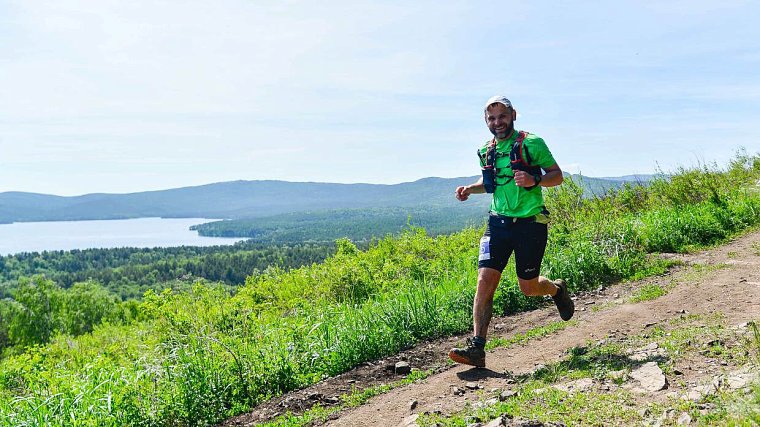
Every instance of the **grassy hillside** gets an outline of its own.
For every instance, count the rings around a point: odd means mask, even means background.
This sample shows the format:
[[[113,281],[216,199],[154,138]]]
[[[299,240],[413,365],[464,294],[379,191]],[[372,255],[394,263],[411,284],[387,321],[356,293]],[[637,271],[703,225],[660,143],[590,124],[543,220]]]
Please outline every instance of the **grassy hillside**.
[[[234,296],[220,287],[198,285],[190,292],[148,293],[142,302],[121,306],[86,286],[62,295],[53,284],[41,279],[27,281],[0,309],[1,338],[46,335],[50,344],[8,347],[0,364],[0,425],[94,425],[105,426],[140,425],[194,426],[210,425],[269,398],[344,371],[360,363],[392,353],[421,340],[469,331],[479,230],[471,228],[455,234],[431,237],[419,229],[377,241],[364,252],[347,240],[337,241],[337,253],[321,263],[285,272],[274,268],[250,279]],[[647,187],[627,188],[603,198],[584,198],[580,187],[570,181],[548,193],[547,204],[554,217],[543,271],[566,279],[572,291],[591,289],[618,279],[635,278],[662,272],[667,264],[647,254],[662,251],[684,251],[703,245],[714,244],[760,222],[760,196],[755,183],[760,177],[760,156],[742,156],[724,170],[709,168],[682,171],[667,181],[660,180]],[[495,298],[495,313],[516,312],[536,307],[542,300],[523,296],[517,288],[512,265],[508,267]],[[91,330],[72,328],[64,335],[54,322],[77,325],[86,308],[99,305],[110,309],[105,323],[95,323]],[[58,307],[63,317],[51,320],[39,307]]]

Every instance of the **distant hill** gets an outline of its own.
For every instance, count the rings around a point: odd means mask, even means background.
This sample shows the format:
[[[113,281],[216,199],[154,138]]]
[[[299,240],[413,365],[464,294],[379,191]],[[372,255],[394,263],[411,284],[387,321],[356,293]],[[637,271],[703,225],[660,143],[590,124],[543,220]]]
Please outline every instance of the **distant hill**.
[[[426,178],[414,182],[391,185],[367,184],[348,184],[272,181],[235,181],[165,190],[123,194],[90,194],[79,196],[65,197],[31,193],[12,192],[0,193],[0,222],[31,221],[118,219],[145,217],[197,217],[230,219],[260,217],[299,211],[393,206],[398,207],[426,205],[435,206],[454,205],[453,191],[455,186],[474,181],[473,177],[463,178]]]
[[[430,177],[411,182],[391,185],[373,184],[349,184],[273,181],[234,181],[164,190],[122,194],[109,194],[97,193],[69,197],[19,192],[0,193],[0,223],[40,221],[120,219],[147,217],[194,217],[232,219],[266,217],[287,213],[343,209],[378,208],[428,207],[438,209],[457,206],[453,193],[456,186],[474,182],[478,177],[445,178]],[[628,180],[611,178],[593,178],[574,176],[591,193],[596,194],[621,185]],[[473,204],[486,208],[490,202],[485,198],[475,198]]]
[[[652,180],[662,176],[657,174],[635,174],[631,175],[627,175],[619,177],[607,177],[591,178],[594,179],[598,179],[614,181],[634,182],[643,183],[647,183]]]
[[[583,187],[585,196],[600,196],[613,189],[618,188],[626,184],[640,184],[645,185],[659,176],[657,175],[645,175],[641,174],[633,175],[629,175],[618,177],[589,177],[577,174],[565,174]]]

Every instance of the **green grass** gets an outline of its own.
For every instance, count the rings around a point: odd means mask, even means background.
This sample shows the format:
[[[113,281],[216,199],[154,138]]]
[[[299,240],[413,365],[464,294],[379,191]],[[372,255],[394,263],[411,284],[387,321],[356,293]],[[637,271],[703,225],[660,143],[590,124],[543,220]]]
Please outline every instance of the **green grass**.
[[[723,318],[719,313],[707,316],[686,315],[669,322],[667,328],[660,326],[653,327],[648,335],[647,342],[657,342],[661,348],[665,349],[672,357],[676,358],[690,351],[699,351],[704,356],[726,361],[732,364],[741,365],[749,362],[746,352],[746,345],[733,345],[736,340],[741,341],[729,330],[723,326]],[[730,346],[726,345],[729,341],[733,344]],[[693,325],[698,321],[700,325]]]
[[[508,338],[497,337],[488,341],[486,345],[486,350],[490,350],[496,348],[509,348],[515,345],[521,345],[535,339],[544,337],[569,327],[577,325],[577,320],[572,320],[570,321],[558,321],[546,325],[533,328],[523,333],[516,334]]]
[[[754,426],[760,424],[760,382],[756,382],[750,389],[748,393],[737,392],[722,394],[713,402],[718,406],[715,412],[705,416],[700,415],[698,419],[702,424],[709,425]],[[754,364],[756,371],[760,371],[760,333],[756,322],[750,322],[749,327],[750,335],[747,339],[745,346]]]
[[[649,284],[645,285],[636,291],[626,300],[630,303],[638,303],[653,300],[665,295],[672,289],[680,284],[689,284],[700,280],[710,273],[729,267],[725,264],[708,265],[698,264],[694,264],[686,274],[676,280],[672,281],[668,285]]]
[[[749,326],[752,332],[749,346],[754,352],[755,358],[755,362],[760,366],[760,330],[756,322],[750,322],[748,326]]]
[[[635,292],[628,300],[629,303],[636,303],[653,300],[658,298],[667,294],[667,292],[662,286],[655,284],[647,284],[640,289]]]

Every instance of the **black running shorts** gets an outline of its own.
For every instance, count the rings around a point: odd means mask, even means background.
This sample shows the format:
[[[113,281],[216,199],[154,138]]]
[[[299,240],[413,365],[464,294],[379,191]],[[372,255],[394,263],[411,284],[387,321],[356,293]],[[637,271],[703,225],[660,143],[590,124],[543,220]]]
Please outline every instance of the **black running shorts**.
[[[503,272],[513,251],[515,255],[516,269],[517,276],[522,279],[529,280],[538,277],[547,242],[548,233],[546,224],[537,223],[531,220],[518,219],[517,223],[508,218],[495,216],[491,215],[489,219],[488,225],[480,243],[480,248],[478,268],[491,268]]]

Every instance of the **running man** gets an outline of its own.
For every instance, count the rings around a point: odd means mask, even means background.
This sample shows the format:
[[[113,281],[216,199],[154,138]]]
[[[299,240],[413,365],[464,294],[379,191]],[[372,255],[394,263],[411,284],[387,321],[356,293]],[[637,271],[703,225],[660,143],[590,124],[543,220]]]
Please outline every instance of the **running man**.
[[[473,337],[467,340],[467,346],[463,348],[453,348],[448,355],[455,362],[480,367],[485,367],[485,346],[488,327],[492,316],[494,294],[510,256],[514,251],[519,288],[527,296],[552,296],[562,319],[566,321],[573,317],[574,306],[564,281],[560,280],[553,281],[539,274],[547,242],[548,213],[544,206],[542,187],[557,186],[563,182],[563,174],[542,138],[530,133],[515,130],[516,110],[505,96],[494,96],[487,101],[484,111],[486,125],[494,137],[478,150],[482,176],[476,183],[456,188],[455,195],[458,200],[466,201],[471,194],[493,193],[487,229],[480,241],[477,288],[473,304]]]

